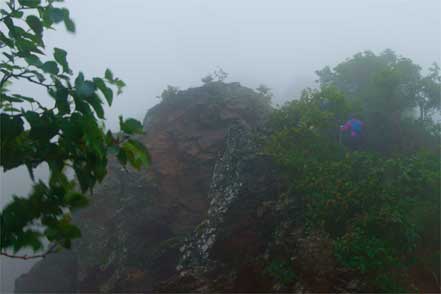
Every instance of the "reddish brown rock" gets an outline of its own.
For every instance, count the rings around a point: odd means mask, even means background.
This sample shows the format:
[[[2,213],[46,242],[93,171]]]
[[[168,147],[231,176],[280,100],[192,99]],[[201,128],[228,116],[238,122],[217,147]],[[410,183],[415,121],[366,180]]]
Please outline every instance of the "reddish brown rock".
[[[149,148],[153,161],[152,166],[147,170],[136,172],[132,170],[126,172],[114,161],[109,162],[109,173],[102,185],[97,189],[90,206],[78,212],[74,217],[82,231],[83,237],[74,244],[74,248],[70,253],[71,257],[54,265],[50,258],[39,262],[30,273],[19,278],[16,284],[17,291],[40,292],[63,290],[102,292],[132,291],[145,292],[151,291],[153,282],[169,279],[174,273],[179,255],[175,246],[181,238],[190,232],[206,217],[209,205],[207,196],[215,163],[224,148],[225,138],[228,128],[234,124],[250,127],[259,125],[270,110],[261,97],[252,90],[241,86],[237,83],[226,84],[219,82],[213,82],[201,87],[180,91],[173,97],[153,107],[148,113],[144,122],[146,134],[138,138]],[[52,280],[62,281],[62,285],[53,286]],[[73,267],[76,273],[67,275]],[[55,265],[60,270],[53,271]]]

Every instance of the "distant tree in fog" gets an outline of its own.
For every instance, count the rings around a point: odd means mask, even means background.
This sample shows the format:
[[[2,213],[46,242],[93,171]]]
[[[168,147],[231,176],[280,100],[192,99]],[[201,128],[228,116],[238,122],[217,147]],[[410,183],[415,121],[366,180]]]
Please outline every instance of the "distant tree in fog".
[[[421,72],[421,67],[408,58],[399,56],[391,50],[386,50],[377,55],[370,51],[359,53],[340,63],[332,69],[328,67],[316,72],[319,78],[320,87],[332,86],[341,91],[347,100],[356,110],[354,114],[366,121],[369,134],[372,138],[371,142],[377,144],[379,148],[386,146],[409,145],[409,137],[405,134],[405,130],[410,130],[409,124],[423,124],[427,128],[436,129],[437,125],[432,122],[431,114],[440,109],[441,79],[438,65],[434,64],[425,77]],[[404,119],[411,113],[416,113],[418,109],[420,114],[418,121]]]
[[[216,70],[211,74],[209,74],[201,79],[204,84],[207,84],[213,82],[223,82],[227,79],[228,75],[223,69],[219,67],[217,70]]]
[[[421,67],[409,59],[398,55],[393,51],[388,49],[377,55],[370,51],[359,53],[339,64],[331,70],[328,66],[316,72],[319,77],[318,81],[321,86],[328,85],[336,86],[350,101],[361,104],[365,114],[372,114],[382,108],[385,113],[399,115],[409,109],[420,108],[420,118],[425,120],[430,112],[440,109],[440,96],[441,78],[438,64],[434,64],[426,76],[421,75]]]

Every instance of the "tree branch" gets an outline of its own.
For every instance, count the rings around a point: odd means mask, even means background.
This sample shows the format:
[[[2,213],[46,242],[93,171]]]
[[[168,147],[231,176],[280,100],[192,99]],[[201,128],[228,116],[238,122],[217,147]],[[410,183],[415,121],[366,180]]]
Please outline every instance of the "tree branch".
[[[56,252],[57,244],[52,244],[49,249],[45,252],[41,254],[35,255],[17,255],[9,254],[5,252],[0,252],[0,256],[4,256],[10,258],[27,260],[40,258],[44,258],[48,255]]]
[[[4,84],[8,81],[8,79],[12,77],[13,76],[11,72],[10,74],[4,74],[4,75],[1,80],[0,83],[0,89],[3,89]]]
[[[42,82],[32,79],[32,76],[27,76],[23,74],[27,73],[29,72],[25,71],[19,74],[12,74],[12,78],[13,77],[17,79],[22,78],[26,79],[30,82],[46,87],[46,88],[53,87],[56,85],[54,84],[46,84]]]

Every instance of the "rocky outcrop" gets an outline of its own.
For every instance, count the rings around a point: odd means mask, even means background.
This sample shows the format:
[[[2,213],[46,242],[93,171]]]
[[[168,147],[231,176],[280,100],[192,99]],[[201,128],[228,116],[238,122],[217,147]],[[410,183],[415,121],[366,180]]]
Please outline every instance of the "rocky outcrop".
[[[16,292],[126,292],[203,292],[291,292],[295,293],[364,292],[369,289],[353,272],[337,268],[331,240],[319,232],[304,233],[304,202],[299,195],[289,195],[277,168],[270,158],[261,153],[260,140],[265,120],[270,110],[262,96],[236,83],[211,82],[201,87],[175,93],[149,111],[144,120],[146,135],[138,137],[149,149],[154,161],[149,169],[138,172],[123,169],[115,160],[110,160],[107,177],[94,194],[88,207],[74,213],[74,221],[81,228],[82,237],[73,244],[73,248],[47,257],[35,265],[30,272],[16,280]]]
[[[216,240],[218,231],[222,229],[224,219],[229,209],[239,196],[244,185],[242,178],[246,164],[248,158],[257,152],[253,147],[246,129],[238,127],[233,127],[228,130],[224,155],[216,162],[212,178],[210,190],[208,197],[210,204],[207,218],[198,226],[194,232],[185,242],[181,247],[182,257],[178,266],[178,270],[197,265],[201,265],[209,261],[209,252]]]
[[[150,150],[153,160],[152,167],[140,172],[122,169],[115,161],[110,160],[107,178],[94,193],[90,206],[75,213],[74,219],[82,231],[82,238],[75,242],[71,251],[49,257],[41,261],[28,273],[16,281],[16,292],[150,292],[161,282],[171,279],[178,274],[177,267],[182,257],[181,248],[188,235],[201,223],[200,229],[207,233],[199,252],[202,261],[206,258],[205,253],[223,255],[222,250],[234,250],[235,242],[229,238],[233,232],[224,232],[219,225],[215,225],[215,235],[211,234],[203,221],[210,220],[214,223],[235,223],[232,231],[251,226],[258,226],[256,222],[239,218],[246,207],[236,206],[235,211],[230,205],[246,194],[251,198],[262,192],[250,190],[264,189],[265,184],[255,185],[255,179],[266,166],[251,167],[247,162],[248,150],[242,154],[235,151],[241,145],[247,145],[239,141],[235,143],[233,138],[242,140],[243,134],[233,137],[231,126],[248,133],[262,123],[269,111],[261,96],[237,83],[212,82],[200,87],[178,92],[172,99],[167,99],[150,110],[146,116],[144,123],[146,134],[139,138]],[[243,238],[257,250],[261,250],[251,234]],[[235,163],[229,167],[224,162]],[[235,170],[232,174],[227,168]],[[239,216],[238,223],[234,216]],[[216,236],[212,241],[209,236]],[[235,185],[222,184],[227,182]]]
[[[279,186],[274,167],[270,160],[264,156],[258,154],[259,147],[249,130],[240,126],[236,126],[229,129],[226,141],[226,147],[223,156],[217,161],[213,174],[209,195],[210,204],[207,217],[184,242],[180,249],[180,259],[177,267],[178,273],[167,281],[160,283],[156,290],[160,291],[173,292],[186,291],[195,292],[239,292],[271,290],[268,278],[263,275],[263,270],[257,267],[256,258],[264,253],[267,241],[271,239],[271,215],[265,206],[266,201],[273,199],[277,196]]]

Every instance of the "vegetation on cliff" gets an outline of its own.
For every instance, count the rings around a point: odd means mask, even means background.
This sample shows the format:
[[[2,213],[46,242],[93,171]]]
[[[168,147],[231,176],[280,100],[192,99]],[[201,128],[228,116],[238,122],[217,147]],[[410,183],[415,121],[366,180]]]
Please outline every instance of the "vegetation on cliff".
[[[339,267],[355,272],[365,282],[364,291],[416,291],[426,283],[439,285],[440,201],[440,159],[439,146],[440,138],[439,123],[435,123],[429,114],[439,108],[441,78],[436,63],[427,76],[421,77],[420,68],[408,59],[397,56],[389,49],[378,56],[370,52],[358,54],[336,66],[332,72],[328,67],[318,73],[320,80],[320,90],[305,90],[301,98],[290,102],[274,112],[270,124],[271,134],[266,143],[265,152],[273,157],[282,167],[286,186],[285,192],[281,194],[277,204],[285,217],[279,225],[290,223],[297,215],[297,204],[300,198],[304,207],[305,235],[318,233],[332,242],[334,257]],[[366,123],[362,145],[355,151],[339,139],[339,127],[352,114]],[[295,265],[284,265],[285,270],[272,271],[286,284],[289,271],[296,272]],[[419,116],[411,115],[415,108],[419,108]],[[424,275],[426,280],[417,280]]]

